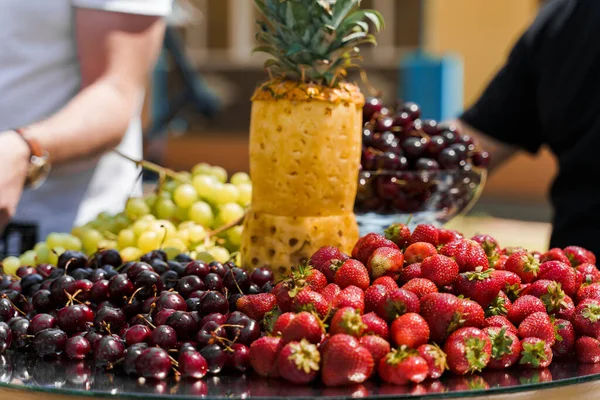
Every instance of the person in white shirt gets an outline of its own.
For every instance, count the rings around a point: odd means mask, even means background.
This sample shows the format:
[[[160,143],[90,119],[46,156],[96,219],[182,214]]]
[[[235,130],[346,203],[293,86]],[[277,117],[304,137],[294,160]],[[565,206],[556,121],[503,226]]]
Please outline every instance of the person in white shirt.
[[[171,11],[171,0],[0,0],[0,233],[9,221],[37,224],[39,240],[51,232],[69,232],[72,226],[93,219],[100,211],[119,212],[134,188],[139,172],[133,164],[108,151],[116,147],[133,158],[142,158],[141,106],[149,74],[161,49],[165,25],[164,18]],[[24,188],[25,181],[43,173],[33,167],[31,154],[41,153],[52,167],[45,183],[35,189]]]

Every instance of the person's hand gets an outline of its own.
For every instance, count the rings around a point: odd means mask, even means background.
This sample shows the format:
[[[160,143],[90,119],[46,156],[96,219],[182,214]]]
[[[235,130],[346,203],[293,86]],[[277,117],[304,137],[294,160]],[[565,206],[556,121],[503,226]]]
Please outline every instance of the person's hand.
[[[0,233],[4,228],[14,214],[22,193],[28,170],[30,150],[24,140],[19,137],[17,133],[10,131],[5,132],[0,132]]]

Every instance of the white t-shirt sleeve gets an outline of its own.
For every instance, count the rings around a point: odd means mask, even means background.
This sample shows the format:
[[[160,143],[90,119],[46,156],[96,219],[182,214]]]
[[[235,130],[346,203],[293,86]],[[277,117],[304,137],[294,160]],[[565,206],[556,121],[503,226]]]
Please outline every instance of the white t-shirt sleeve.
[[[72,0],[75,7],[89,8],[114,12],[158,16],[166,16],[170,14],[172,7],[172,0]]]

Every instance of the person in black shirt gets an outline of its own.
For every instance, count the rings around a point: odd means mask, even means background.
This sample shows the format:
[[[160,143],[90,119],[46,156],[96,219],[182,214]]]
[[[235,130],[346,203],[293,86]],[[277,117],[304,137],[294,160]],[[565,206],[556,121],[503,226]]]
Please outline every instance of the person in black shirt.
[[[558,171],[550,192],[550,199],[554,210],[553,225],[550,247],[582,246],[600,255],[600,0],[555,0],[544,6],[533,23],[515,44],[506,62],[472,107],[465,111],[459,120],[467,132],[478,138],[491,156],[491,169],[508,159],[519,149],[535,154],[543,144],[548,146],[558,160]]]

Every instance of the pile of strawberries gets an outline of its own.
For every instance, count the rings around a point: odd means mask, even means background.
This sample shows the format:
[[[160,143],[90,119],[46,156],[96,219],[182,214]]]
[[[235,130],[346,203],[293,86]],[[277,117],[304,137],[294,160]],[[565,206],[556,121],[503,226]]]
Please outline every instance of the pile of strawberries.
[[[531,252],[521,248],[501,248],[490,235],[479,235],[467,240],[459,232],[420,224],[412,233],[406,225],[394,224],[385,231],[385,236],[372,233],[359,239],[349,257],[333,247],[320,248],[306,264],[296,268],[289,278],[276,284],[272,292],[243,296],[237,302],[238,309],[254,319],[262,321],[266,334],[252,344],[250,350],[251,366],[262,377],[280,377],[295,384],[307,384],[319,378],[326,386],[338,386],[360,383],[377,375],[385,382],[401,385],[439,378],[447,370],[460,376],[488,369],[503,369],[518,365],[530,369],[545,368],[555,359],[575,359],[581,363],[600,363],[600,271],[595,267],[596,257],[588,250],[575,246],[552,249],[544,253]]]

